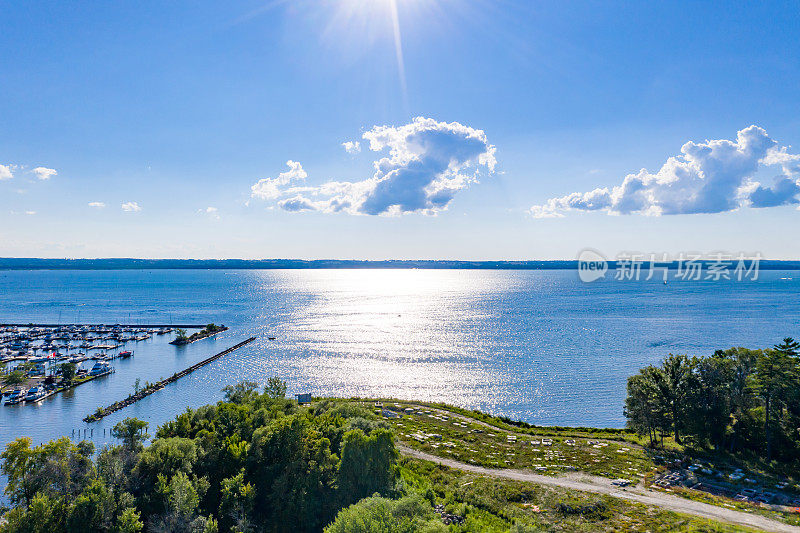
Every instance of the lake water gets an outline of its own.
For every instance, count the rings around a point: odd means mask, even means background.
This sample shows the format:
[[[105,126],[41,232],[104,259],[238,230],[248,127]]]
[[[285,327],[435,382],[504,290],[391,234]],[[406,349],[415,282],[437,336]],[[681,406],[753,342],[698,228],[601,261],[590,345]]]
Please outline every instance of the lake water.
[[[30,436],[35,443],[90,428],[92,439],[100,445],[109,440],[107,430],[124,417],[135,416],[150,422],[152,429],[186,409],[219,400],[222,387],[247,379],[263,382],[274,374],[288,381],[291,393],[311,392],[316,395],[389,397],[442,401],[542,424],[622,427],[626,377],[671,352],[704,355],[729,346],[766,347],[789,335],[800,337],[800,272],[762,272],[758,281],[680,282],[602,280],[586,284],[572,271],[373,270],[288,270],[284,271],[157,270],[151,271],[0,271],[0,322],[83,323],[223,323],[231,330],[178,349],[161,336],[134,344],[135,357],[114,362],[116,373],[43,401],[40,405],[0,406],[0,446],[19,436]],[[136,379],[154,382],[251,336],[258,337],[253,343],[204,367],[138,403],[93,424],[81,423],[82,417],[131,393]]]

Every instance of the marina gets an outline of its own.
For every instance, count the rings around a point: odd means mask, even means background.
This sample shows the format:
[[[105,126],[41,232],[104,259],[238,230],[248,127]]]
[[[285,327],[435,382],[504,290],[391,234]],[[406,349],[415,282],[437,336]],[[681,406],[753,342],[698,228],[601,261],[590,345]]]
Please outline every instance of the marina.
[[[184,324],[179,327],[162,324],[133,325],[129,324],[8,324],[0,324],[0,391],[3,405],[36,404],[60,392],[72,389],[82,384],[116,372],[111,362],[118,359],[127,359],[134,356],[135,351],[127,346],[157,337],[165,337],[175,333],[180,338],[189,327],[207,332],[213,326],[214,331],[224,331],[224,326]],[[91,367],[85,368],[81,363],[92,361]]]

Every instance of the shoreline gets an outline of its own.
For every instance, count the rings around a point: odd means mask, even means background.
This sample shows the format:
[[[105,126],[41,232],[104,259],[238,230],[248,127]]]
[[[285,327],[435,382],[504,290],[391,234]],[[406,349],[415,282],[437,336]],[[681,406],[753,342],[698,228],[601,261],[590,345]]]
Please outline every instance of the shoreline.
[[[51,258],[0,258],[0,271],[75,270],[96,270],[105,271],[128,270],[310,270],[365,269],[388,270],[417,269],[428,270],[578,270],[578,261],[573,259],[565,260],[445,260],[410,259],[398,260],[280,259],[146,259],[124,258],[71,259]],[[800,270],[800,259],[784,260],[759,259],[759,270]],[[654,268],[679,269],[680,265],[678,261],[656,262]],[[611,270],[617,268],[619,261],[609,258],[607,267]],[[696,263],[706,265],[715,263],[714,259],[701,259]]]

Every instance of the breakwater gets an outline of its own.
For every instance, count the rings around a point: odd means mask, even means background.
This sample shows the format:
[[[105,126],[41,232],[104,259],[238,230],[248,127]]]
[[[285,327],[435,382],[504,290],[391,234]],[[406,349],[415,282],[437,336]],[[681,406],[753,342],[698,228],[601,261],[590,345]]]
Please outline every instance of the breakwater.
[[[94,422],[100,420],[110,414],[126,407],[163,388],[168,384],[173,382],[206,365],[213,361],[238,349],[253,341],[257,337],[251,337],[246,340],[235,345],[193,365],[165,379],[149,385],[144,389],[133,394],[124,400],[118,401],[105,408],[100,408],[94,413],[85,417],[83,422]]]
[[[195,333],[188,337],[178,337],[169,343],[170,345],[181,346],[200,340],[211,337],[217,334],[228,330],[227,326],[218,326],[213,329],[209,330],[207,325],[203,330]]]

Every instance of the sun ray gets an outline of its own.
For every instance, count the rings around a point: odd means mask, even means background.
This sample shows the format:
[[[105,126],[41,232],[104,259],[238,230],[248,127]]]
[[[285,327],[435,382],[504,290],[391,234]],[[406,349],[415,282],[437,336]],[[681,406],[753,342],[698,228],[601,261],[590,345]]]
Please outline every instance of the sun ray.
[[[399,81],[403,99],[404,109],[405,113],[410,115],[410,108],[408,99],[408,95],[402,46],[402,41],[398,11],[397,6],[397,0],[388,0],[390,5],[392,21],[396,58],[398,70]]]

